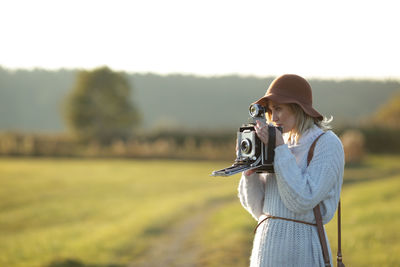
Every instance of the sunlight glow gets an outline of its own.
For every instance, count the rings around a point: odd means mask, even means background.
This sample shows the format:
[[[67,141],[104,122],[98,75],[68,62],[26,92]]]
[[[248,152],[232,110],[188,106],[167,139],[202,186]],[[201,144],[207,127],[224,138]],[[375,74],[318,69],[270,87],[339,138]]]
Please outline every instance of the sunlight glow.
[[[106,64],[114,69],[135,72],[178,73],[191,73],[203,75],[241,74],[265,76],[291,72],[306,76],[327,77],[400,77],[397,64],[400,60],[398,49],[400,43],[397,32],[398,21],[396,1],[255,1],[229,1],[225,0],[189,1],[178,0],[164,1],[149,0],[143,1],[90,1],[58,1],[40,0],[36,1],[6,0],[0,3],[0,26],[2,37],[0,48],[0,66],[12,68],[91,68]]]

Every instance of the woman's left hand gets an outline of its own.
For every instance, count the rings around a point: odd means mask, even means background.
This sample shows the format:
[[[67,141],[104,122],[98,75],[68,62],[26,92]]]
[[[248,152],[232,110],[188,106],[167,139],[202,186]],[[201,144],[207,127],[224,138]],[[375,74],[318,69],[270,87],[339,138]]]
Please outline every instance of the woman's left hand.
[[[255,130],[258,136],[263,143],[267,145],[268,143],[268,126],[265,122],[257,121],[256,123]],[[281,132],[277,129],[275,129],[276,135],[276,147],[281,145],[285,143],[284,142]]]

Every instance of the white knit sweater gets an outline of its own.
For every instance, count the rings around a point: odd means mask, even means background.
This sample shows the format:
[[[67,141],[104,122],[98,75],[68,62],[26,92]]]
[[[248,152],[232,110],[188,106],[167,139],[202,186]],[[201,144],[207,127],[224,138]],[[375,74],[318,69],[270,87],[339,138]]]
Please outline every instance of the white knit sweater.
[[[253,174],[249,176],[242,175],[238,188],[240,201],[244,208],[259,222],[263,218],[262,214],[266,214],[315,223],[313,208],[322,201],[320,206],[324,224],[330,221],[334,215],[339,199],[343,179],[344,161],[344,151],[340,140],[332,131],[327,131],[317,142],[312,161],[307,168],[307,155],[312,142],[323,132],[316,125],[303,134],[298,143],[281,145],[275,149],[275,174]],[[324,266],[322,252],[316,227],[300,223],[276,219],[268,219],[258,227],[253,243],[253,248],[250,263],[251,267],[261,266],[286,267],[294,266],[301,267]]]

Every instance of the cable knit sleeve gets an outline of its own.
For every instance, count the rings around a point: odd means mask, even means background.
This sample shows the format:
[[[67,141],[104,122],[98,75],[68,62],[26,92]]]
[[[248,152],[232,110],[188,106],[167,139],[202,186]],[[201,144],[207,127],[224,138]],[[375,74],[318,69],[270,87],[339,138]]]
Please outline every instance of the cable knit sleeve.
[[[249,176],[245,176],[243,172],[240,182],[239,181],[238,194],[239,198],[242,205],[257,221],[262,214],[263,205],[265,190],[265,180],[263,176],[259,174],[255,173]]]
[[[276,175],[279,193],[283,202],[288,209],[296,213],[303,213],[312,209],[323,200],[328,198],[332,190],[340,190],[343,178],[344,160],[344,154],[342,145],[338,137],[331,132],[326,132],[318,141],[315,148],[313,159],[303,174],[297,164],[294,156],[286,145],[281,145],[275,149],[275,160],[274,164]]]

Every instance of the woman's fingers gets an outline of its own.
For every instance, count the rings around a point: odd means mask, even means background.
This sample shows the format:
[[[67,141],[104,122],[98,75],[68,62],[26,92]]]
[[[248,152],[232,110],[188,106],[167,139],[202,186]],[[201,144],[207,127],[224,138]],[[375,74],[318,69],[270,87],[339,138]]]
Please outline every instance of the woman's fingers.
[[[254,170],[247,170],[247,172],[246,170],[244,174],[247,176],[253,175],[252,174],[256,171]]]
[[[264,123],[260,123],[262,122],[257,121],[255,128],[256,133],[260,139],[264,144],[268,144],[268,126]]]
[[[258,120],[256,121],[256,125],[260,127],[260,128],[264,127],[268,127],[267,126],[266,122]]]

